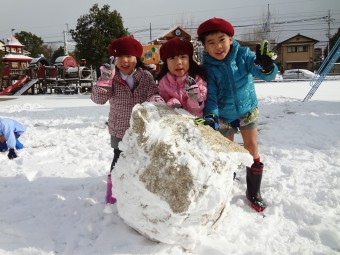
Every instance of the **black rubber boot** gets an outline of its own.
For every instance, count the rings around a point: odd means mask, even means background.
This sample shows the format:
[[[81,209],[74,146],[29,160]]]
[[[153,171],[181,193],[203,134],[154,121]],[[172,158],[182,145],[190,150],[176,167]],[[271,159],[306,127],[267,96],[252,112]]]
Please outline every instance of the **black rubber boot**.
[[[122,151],[118,149],[114,149],[114,155],[111,165],[110,169],[110,173],[111,173],[115,165],[119,158],[120,154]]]
[[[255,209],[256,211],[260,212],[265,210],[267,206],[263,200],[261,196],[260,189],[262,177],[263,169],[263,165],[262,163],[258,164],[253,163],[251,167],[247,167],[247,174],[246,178],[247,184],[247,189],[246,194],[247,198],[250,203],[251,207]]]

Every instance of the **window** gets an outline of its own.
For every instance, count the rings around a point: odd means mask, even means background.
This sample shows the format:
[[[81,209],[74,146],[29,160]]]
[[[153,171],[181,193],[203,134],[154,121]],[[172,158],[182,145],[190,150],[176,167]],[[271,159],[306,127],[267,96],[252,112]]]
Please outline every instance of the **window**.
[[[294,46],[290,46],[288,47],[287,48],[287,52],[290,53],[296,52],[296,47]]]
[[[309,49],[308,45],[303,45],[299,46],[291,46],[287,47],[287,51],[288,53],[303,52],[308,52],[308,47]]]
[[[308,52],[308,46],[297,46],[297,51],[300,52]]]

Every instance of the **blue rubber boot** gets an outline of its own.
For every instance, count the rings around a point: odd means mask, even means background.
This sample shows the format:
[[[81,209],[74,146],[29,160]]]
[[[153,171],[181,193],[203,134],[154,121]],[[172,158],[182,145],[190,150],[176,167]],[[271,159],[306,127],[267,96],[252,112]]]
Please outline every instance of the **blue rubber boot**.
[[[17,138],[16,140],[16,146],[15,146],[17,150],[23,149],[24,147],[24,146]]]

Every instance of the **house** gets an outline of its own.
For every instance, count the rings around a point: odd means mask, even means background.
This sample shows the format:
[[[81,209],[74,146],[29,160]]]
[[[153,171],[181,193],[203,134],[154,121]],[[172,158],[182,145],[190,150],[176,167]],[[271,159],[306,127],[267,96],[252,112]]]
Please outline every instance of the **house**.
[[[256,49],[257,45],[261,43],[263,41],[247,41],[237,40],[240,45],[244,47],[249,47],[252,52],[256,53]],[[275,44],[275,40],[270,40],[269,43],[269,48],[272,49],[276,43]]]
[[[305,69],[309,70],[313,72],[317,67],[315,63],[315,44],[320,42],[316,40],[300,34],[298,34],[290,38],[277,44],[277,45],[274,49],[278,56],[276,62],[279,68],[282,73],[286,70],[291,69]]]
[[[176,26],[174,27],[159,37],[151,41],[150,44],[157,45],[157,44],[161,44],[172,38],[176,37],[185,38],[190,41],[191,41],[193,36],[192,36],[190,32],[184,29],[184,28],[180,26]]]
[[[4,51],[4,45],[5,45],[3,41],[0,40],[0,51]]]
[[[145,64],[155,64],[156,66],[156,72],[160,71],[159,70],[159,65],[161,61],[160,62],[159,50],[162,44],[169,40],[170,39],[175,38],[173,37],[185,38],[190,41],[192,40],[192,36],[191,33],[180,26],[175,26],[159,37],[149,42],[149,45],[143,45],[143,52],[142,59]]]
[[[23,49],[24,45],[22,45],[12,34],[11,36],[4,45],[4,55],[1,60],[4,66],[2,70],[2,87],[6,87],[10,85],[15,81],[20,79],[24,77],[28,74],[29,70],[29,64],[33,58],[26,55]]]

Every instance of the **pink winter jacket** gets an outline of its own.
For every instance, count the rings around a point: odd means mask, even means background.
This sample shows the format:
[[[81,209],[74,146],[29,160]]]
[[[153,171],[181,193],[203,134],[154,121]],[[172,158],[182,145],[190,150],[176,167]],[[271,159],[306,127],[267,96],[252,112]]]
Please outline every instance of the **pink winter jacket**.
[[[163,76],[159,82],[159,86],[158,88],[160,96],[167,102],[174,98],[178,99],[184,109],[191,113],[193,115],[197,117],[203,117],[204,100],[206,100],[207,90],[207,85],[205,81],[204,81],[198,76],[195,77],[196,84],[198,85],[200,92],[202,100],[203,99],[202,103],[199,103],[195,100],[188,98],[187,93],[185,89],[186,80],[186,76],[180,77],[176,77],[172,75],[168,72],[165,76]]]
[[[109,100],[110,107],[108,123],[109,131],[110,134],[118,138],[122,138],[129,127],[129,123],[133,107],[137,104],[141,104],[149,99],[153,96],[158,94],[158,90],[152,75],[151,73],[138,67],[133,75],[135,86],[132,91],[117,71],[113,78],[112,87],[102,87],[95,85],[92,90],[91,99],[94,103],[103,105]]]

